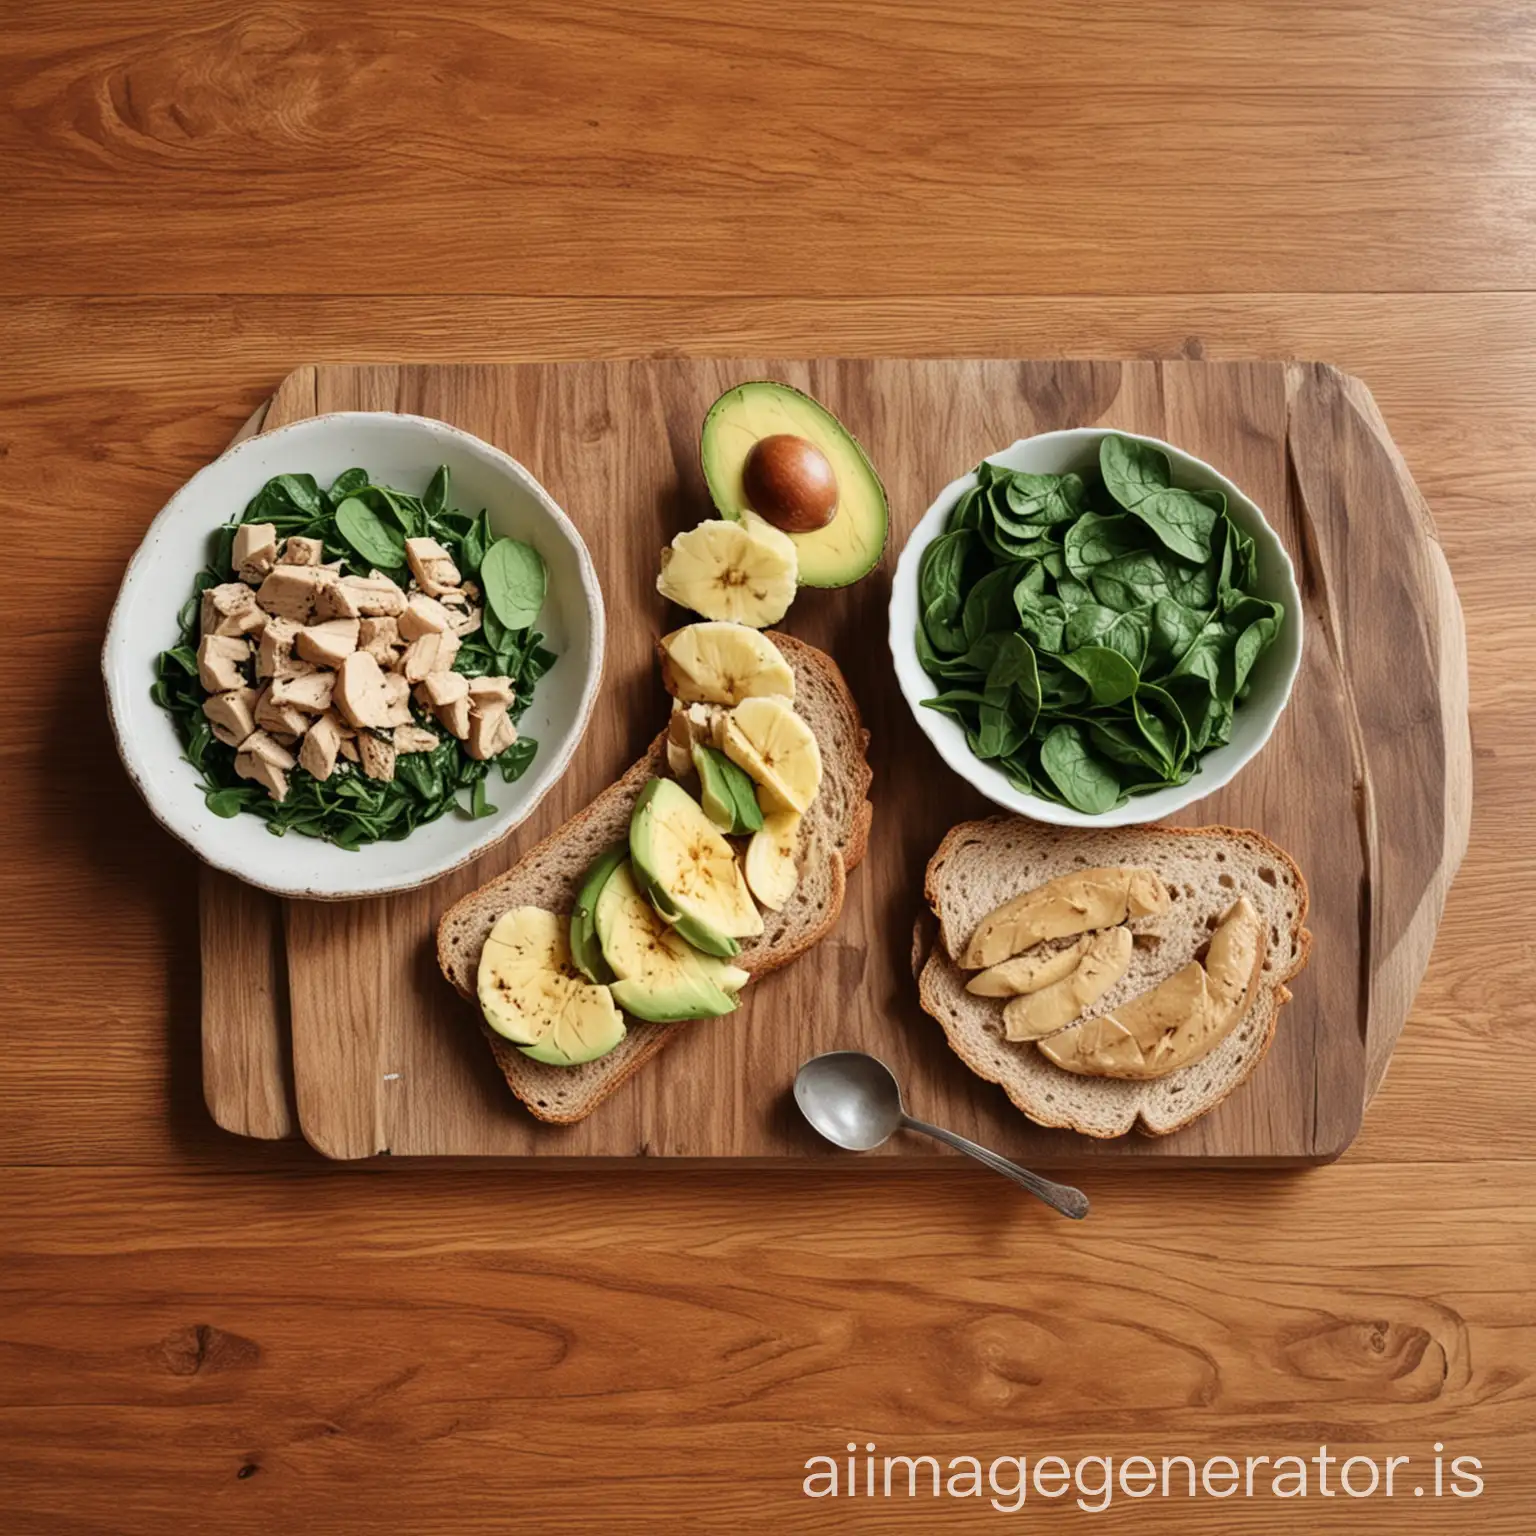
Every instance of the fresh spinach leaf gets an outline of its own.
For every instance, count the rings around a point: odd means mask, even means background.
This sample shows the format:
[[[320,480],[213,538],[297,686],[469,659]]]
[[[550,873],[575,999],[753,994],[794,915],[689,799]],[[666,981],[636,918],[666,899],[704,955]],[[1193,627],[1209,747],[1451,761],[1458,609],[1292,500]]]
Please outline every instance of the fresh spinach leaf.
[[[524,628],[532,623],[542,606],[547,590],[547,571],[543,559],[532,546],[512,538],[499,538],[487,549],[480,568],[480,579],[488,606],[508,629]]]
[[[388,572],[400,569],[405,563],[404,543],[399,533],[389,526],[358,496],[349,496],[340,503],[335,512],[335,527],[348,545],[369,567]]]
[[[1069,806],[1087,815],[1103,814],[1120,801],[1120,780],[1111,766],[1093,753],[1080,727],[1074,724],[1062,723],[1053,728],[1041,744],[1040,753],[1041,767]]]

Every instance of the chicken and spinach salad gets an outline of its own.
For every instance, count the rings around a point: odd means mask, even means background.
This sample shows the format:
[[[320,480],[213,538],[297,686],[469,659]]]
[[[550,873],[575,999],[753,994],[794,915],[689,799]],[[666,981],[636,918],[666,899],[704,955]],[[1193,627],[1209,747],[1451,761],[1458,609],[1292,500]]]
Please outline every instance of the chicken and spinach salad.
[[[493,765],[509,783],[527,772],[538,743],[516,730],[538,680],[557,660],[534,627],[545,598],[548,574],[539,552],[521,541],[493,535],[485,511],[474,517],[451,507],[446,465],[418,497],[375,481],[364,468],[348,469],[323,490],[311,474],[282,474],[269,480],[236,519],[217,530],[213,555],[179,614],[180,642],[159,655],[152,697],[170,712],[211,811],[227,818],[245,811],[264,818],[274,835],[294,831],[352,850],[381,839],[398,840],[453,808],[473,818],[494,814],[484,783]]]

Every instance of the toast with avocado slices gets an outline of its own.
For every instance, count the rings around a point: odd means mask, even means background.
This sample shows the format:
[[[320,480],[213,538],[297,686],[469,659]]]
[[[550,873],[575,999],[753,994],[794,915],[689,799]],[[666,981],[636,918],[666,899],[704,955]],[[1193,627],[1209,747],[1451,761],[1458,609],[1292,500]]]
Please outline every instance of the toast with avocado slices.
[[[867,794],[872,774],[866,757],[868,736],[840,670],[825,653],[782,633],[768,633],[793,672],[795,709],[813,732],[823,765],[819,791],[798,823],[798,877],[781,907],[762,910],[762,932],[744,941],[730,963],[757,978],[797,958],[831,931],[843,906],[846,877],[866,852],[872,809]],[[565,915],[574,911],[585,877],[605,853],[627,838],[635,809],[650,782],[668,773],[667,735],[664,730],[640,760],[582,811],[533,849],[510,870],[453,905],[440,920],[437,939],[439,962],[445,976],[466,999],[475,1000],[480,959],[488,936],[502,914],[526,905]],[[584,1118],[691,1023],[636,1023],[607,1055],[575,1065],[560,1067],[535,1060],[482,1022],[482,1028],[510,1088],[538,1119],[565,1125]]]
[[[926,868],[925,898],[938,922],[920,921],[914,957],[922,1006],[944,1029],[951,1047],[978,1076],[1001,1085],[1014,1105],[1035,1122],[1100,1138],[1174,1132],[1213,1108],[1252,1074],[1270,1046],[1281,1007],[1292,998],[1287,984],[1306,963],[1312,936],[1305,926],[1309,898],[1305,878],[1286,852],[1257,832],[1227,828],[1137,827],[1099,831],[1064,831],[1017,817],[1001,816],[955,826]]]

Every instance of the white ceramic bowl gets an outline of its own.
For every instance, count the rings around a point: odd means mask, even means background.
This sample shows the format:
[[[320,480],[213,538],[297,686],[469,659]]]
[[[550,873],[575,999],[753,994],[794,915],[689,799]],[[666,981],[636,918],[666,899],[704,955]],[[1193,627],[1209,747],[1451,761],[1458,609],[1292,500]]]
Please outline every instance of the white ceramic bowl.
[[[1264,746],[1287,703],[1300,661],[1302,645],[1302,609],[1293,567],[1284,546],[1252,500],[1212,466],[1163,441],[1131,432],[1119,434],[1160,447],[1171,459],[1175,483],[1194,489],[1214,488],[1224,492],[1232,519],[1256,541],[1259,567],[1258,595],[1285,604],[1285,619],[1278,636],[1253,669],[1250,695],[1237,707],[1230,743],[1207,753],[1187,784],[1130,797],[1123,805],[1095,817],[1020,790],[998,768],[971,753],[961,724],[920,704],[939,690],[918,662],[914,638],[918,617],[918,574],[923,552],[943,530],[952,506],[977,480],[971,472],[946,485],[908,538],[896,567],[891,601],[889,641],[899,685],[919,725],[947,764],[996,804],[1039,821],[1060,825],[1102,827],[1150,823],[1176,812],[1229,782]],[[1099,445],[1110,429],[1086,428],[1051,432],[1020,440],[987,458],[1000,466],[1032,473],[1084,472],[1097,466]]]
[[[446,423],[404,414],[345,412],[311,418],[253,437],[228,451],[189,480],[157,515],[127,569],[109,625],[102,658],[110,715],[124,765],[158,821],[211,865],[281,895],[335,899],[369,896],[421,886],[475,857],[511,833],[559,779],[585,731],[600,682],[604,643],[604,604],[590,556],[574,525],[533,476],[508,454]],[[518,729],[539,741],[539,751],[525,776],[510,785],[493,769],[485,787],[497,814],[477,821],[451,812],[396,842],[380,841],[351,852],[293,832],[278,838],[253,814],[221,819],[206,808],[196,772],[186,761],[169,713],[150,699],[157,655],[177,641],[177,613],[208,557],[213,530],[240,511],[271,475],[310,472],[324,485],[348,467],[363,466],[382,481],[419,494],[439,463],[450,467],[450,502],[471,515],[486,507],[493,530],[533,544],[549,567],[548,595],[537,624],[559,660],[542,680]]]

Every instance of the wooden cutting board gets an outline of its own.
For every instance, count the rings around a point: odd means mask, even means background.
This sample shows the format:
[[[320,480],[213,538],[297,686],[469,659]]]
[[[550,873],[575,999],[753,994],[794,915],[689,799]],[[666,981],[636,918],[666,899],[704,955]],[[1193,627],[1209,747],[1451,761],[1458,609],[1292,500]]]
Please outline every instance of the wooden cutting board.
[[[799,1123],[787,1091],[798,1063],[821,1050],[860,1046],[885,1058],[904,1082],[913,1111],[1037,1165],[1104,1161],[1309,1163],[1333,1158],[1352,1140],[1408,1013],[1467,834],[1471,784],[1463,620],[1431,520],[1364,386],[1324,365],[1275,363],[669,359],[495,366],[323,366],[298,369],[273,396],[264,427],[335,409],[403,410],[446,419],[500,445],[527,465],[575,520],[593,552],[608,606],[608,654],[600,708],[568,774],[523,829],[477,864],[424,891],[365,903],[283,903],[205,869],[201,893],[205,1088],[211,1113],[224,1128],[256,1137],[302,1134],[324,1154],[784,1160],[829,1154]],[[1310,880],[1315,944],[1269,1055],[1251,1081],[1205,1118],[1175,1136],[1099,1142],[1033,1126],[958,1062],[916,1002],[909,962],[924,863],[949,825],[990,808],[940,764],[893,684],[885,638],[890,572],[905,537],[940,488],[986,453],[1037,431],[1096,423],[1157,434],[1216,464],[1264,506],[1296,562],[1306,610],[1306,649],[1293,700],[1265,753],[1230,785],[1177,819],[1258,827],[1291,850]],[[436,973],[432,935],[437,916],[581,808],[641,752],[667,711],[651,648],[669,614],[652,587],[659,547],[711,510],[696,458],[704,409],[727,385],[761,375],[786,380],[824,400],[865,443],[890,492],[893,535],[881,569],[852,589],[801,593],[785,627],[835,655],[873,733],[875,832],[835,935],[795,965],[753,987],[736,1017],[690,1029],[583,1124],[561,1128],[536,1123],[504,1088],[468,1008]],[[906,1160],[939,1156],[925,1140],[897,1137],[881,1155]]]

